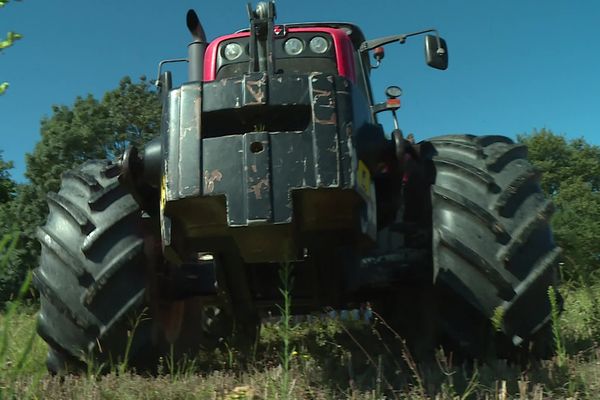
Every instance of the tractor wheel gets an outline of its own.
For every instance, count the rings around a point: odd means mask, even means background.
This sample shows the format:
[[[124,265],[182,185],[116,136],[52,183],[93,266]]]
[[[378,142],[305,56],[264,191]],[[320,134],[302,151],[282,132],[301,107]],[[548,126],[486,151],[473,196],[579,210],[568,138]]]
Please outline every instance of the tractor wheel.
[[[97,367],[100,363],[117,362],[124,357],[128,339],[128,331],[133,330],[135,318],[140,318],[144,308],[145,274],[143,258],[143,236],[140,230],[140,211],[134,200],[117,181],[118,167],[108,162],[91,160],[77,169],[64,173],[60,192],[48,194],[49,216],[45,225],[39,228],[37,234],[42,246],[40,265],[34,272],[34,284],[41,294],[41,308],[38,318],[38,332],[50,347],[47,363],[49,370],[56,373],[67,369],[80,370],[92,356]],[[141,318],[135,330],[129,354],[133,361],[143,345],[145,354],[150,354],[151,326],[147,318]]]
[[[550,286],[556,287],[560,250],[554,243],[549,223],[554,207],[541,191],[538,172],[527,160],[527,147],[502,136],[449,135],[429,140],[435,175],[431,188],[432,204],[432,223],[433,275],[437,288],[436,314],[443,334],[468,354],[477,357],[491,355],[512,357],[515,351],[527,350],[531,356],[547,356],[552,347],[551,336],[547,334],[551,327],[551,307],[548,291]]]
[[[153,310],[147,298],[147,265],[144,254],[144,239],[140,211],[137,204],[117,179],[120,169],[109,161],[90,161],[75,169],[64,174],[60,191],[47,195],[50,212],[45,225],[39,228],[37,236],[42,245],[40,267],[35,270],[33,281],[40,294],[41,308],[38,318],[38,333],[49,345],[47,367],[53,374],[68,371],[79,372],[89,368],[110,367],[126,360],[128,366],[151,371],[156,368],[159,355],[169,354],[171,348],[152,319]],[[186,353],[212,349],[219,343],[215,336],[225,320],[223,315],[215,317],[207,307],[199,307],[196,297],[180,302],[178,309],[185,312],[180,334],[185,343],[175,342],[174,349],[184,349]],[[154,299],[168,306],[168,301]],[[188,338],[194,335],[193,346]]]

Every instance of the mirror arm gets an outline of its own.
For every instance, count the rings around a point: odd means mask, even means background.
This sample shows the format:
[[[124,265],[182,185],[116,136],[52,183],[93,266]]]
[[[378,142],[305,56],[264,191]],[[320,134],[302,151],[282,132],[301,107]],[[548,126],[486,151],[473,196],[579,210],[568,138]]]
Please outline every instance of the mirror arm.
[[[190,61],[186,58],[181,58],[177,59],[173,59],[163,60],[159,62],[158,67],[157,78],[154,83],[154,85],[159,89],[159,85],[160,77],[163,65],[169,63],[189,62]]]
[[[439,33],[436,29],[428,29],[420,31],[404,34],[389,36],[371,40],[363,42],[360,46],[359,50],[361,53],[372,50],[377,47],[398,41],[401,44],[405,43],[406,39],[409,37],[420,35],[427,33],[434,32],[436,37],[437,45],[438,48],[437,51],[440,55],[444,53],[441,43]]]
[[[380,67],[381,63],[381,61],[380,60],[376,60],[376,64],[374,65],[370,65],[371,70],[372,69],[376,69]]]

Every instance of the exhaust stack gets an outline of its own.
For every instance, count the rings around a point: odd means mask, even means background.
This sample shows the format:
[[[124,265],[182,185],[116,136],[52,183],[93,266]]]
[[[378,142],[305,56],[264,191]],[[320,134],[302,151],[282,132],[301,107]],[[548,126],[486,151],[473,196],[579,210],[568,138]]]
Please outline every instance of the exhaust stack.
[[[187,11],[186,22],[188,28],[194,40],[188,45],[188,69],[189,81],[203,81],[203,75],[204,56],[207,46],[207,42],[205,32],[195,11],[191,9]]]

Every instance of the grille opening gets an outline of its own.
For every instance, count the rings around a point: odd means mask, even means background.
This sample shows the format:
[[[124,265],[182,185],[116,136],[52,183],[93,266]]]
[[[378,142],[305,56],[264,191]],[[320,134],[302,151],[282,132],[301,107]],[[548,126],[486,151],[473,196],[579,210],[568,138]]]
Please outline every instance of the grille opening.
[[[291,74],[308,75],[314,72],[318,72],[326,74],[338,74],[338,70],[336,62],[334,58],[316,57],[288,57],[284,58],[278,58],[275,65],[277,74]],[[220,67],[217,72],[216,77],[217,80],[229,78],[241,77],[248,72],[248,61],[227,64]]]
[[[202,121],[202,137],[207,138],[261,131],[274,132],[304,131],[308,128],[311,121],[311,105],[299,104],[297,105],[268,105],[250,106],[243,108],[218,110],[204,113]]]

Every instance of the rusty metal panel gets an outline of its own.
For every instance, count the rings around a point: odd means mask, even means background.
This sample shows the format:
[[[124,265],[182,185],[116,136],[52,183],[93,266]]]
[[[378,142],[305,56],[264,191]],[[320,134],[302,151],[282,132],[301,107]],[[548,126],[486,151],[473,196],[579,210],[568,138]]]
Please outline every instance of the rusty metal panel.
[[[268,78],[266,73],[251,73],[253,74],[244,75],[242,86],[243,93],[242,102],[244,106],[253,105],[260,105],[267,104],[268,100]]]
[[[314,167],[316,171],[316,183],[318,187],[339,187],[340,175],[339,170],[340,166],[339,147],[336,100],[334,77],[330,75],[316,74],[312,74],[311,81],[310,93],[312,100],[312,128],[314,160]]]
[[[228,79],[204,84],[192,83],[171,92],[166,154],[168,160],[165,171],[167,195],[165,201],[205,196],[225,196],[228,226],[245,226],[256,222],[281,224],[294,222],[293,193],[296,189],[343,188],[353,191],[356,158],[353,139],[357,129],[367,122],[362,118],[356,119],[353,107],[354,88],[346,79],[322,74],[307,76],[276,76],[267,81],[262,74],[252,74],[240,79]],[[239,118],[254,115],[251,111],[286,110],[282,106],[293,106],[297,104],[311,105],[306,114],[309,121],[304,131],[248,131],[220,136],[208,131],[202,120],[202,112],[211,107],[229,110]],[[257,103],[245,108],[245,102]]]
[[[181,94],[179,144],[179,163],[177,166],[179,169],[178,197],[185,197],[196,196],[200,194],[201,176],[200,178],[201,168],[201,98],[202,90],[201,83],[196,82],[183,85],[181,88]]]
[[[179,188],[179,148],[180,116],[181,94],[181,89],[171,90],[169,95],[168,106],[168,117],[167,130],[164,136],[165,144],[163,147],[164,157],[163,155],[164,165],[164,197],[164,201],[174,200],[178,198]]]
[[[279,105],[310,104],[309,88],[310,84],[308,77],[299,75],[275,76],[269,80],[262,74],[254,74],[243,77],[229,78],[205,83],[203,89],[203,102],[202,107],[204,112],[217,111],[227,109],[239,109],[247,105]]]
[[[252,132],[244,135],[243,151],[244,155],[244,173],[246,193],[246,217],[247,223],[260,222],[272,222],[273,213],[272,182],[271,178],[272,174],[270,136],[268,132]],[[286,190],[283,186],[282,190]]]
[[[206,196],[225,195],[227,207],[227,221],[229,226],[242,225],[246,222],[245,213],[245,191],[243,165],[243,137],[239,135],[203,139],[203,163],[202,167],[203,175],[203,194]]]
[[[269,83],[269,104],[278,105],[307,104],[311,104],[311,100],[309,94],[310,80],[305,76],[296,76],[290,75],[286,76],[280,75],[271,79]]]
[[[346,78],[338,78],[336,81],[336,97],[340,160],[339,169],[340,187],[346,187],[353,185],[355,165],[353,169],[352,161],[356,158],[356,153],[353,144],[354,127],[364,122],[362,121],[357,121],[356,116],[353,111],[353,97],[362,95],[350,83]]]
[[[201,154],[201,84],[196,82],[184,85],[179,89],[170,91],[169,98],[167,120],[165,124],[166,133],[164,137],[163,148],[165,164],[163,169],[165,180],[165,202],[187,197],[196,196],[201,193],[200,187],[201,181],[200,176]]]
[[[271,137],[272,179],[273,212],[274,222],[291,222],[293,217],[292,190],[299,188],[316,188],[316,175],[314,165],[313,141],[311,132],[298,133],[280,132],[270,133]]]

